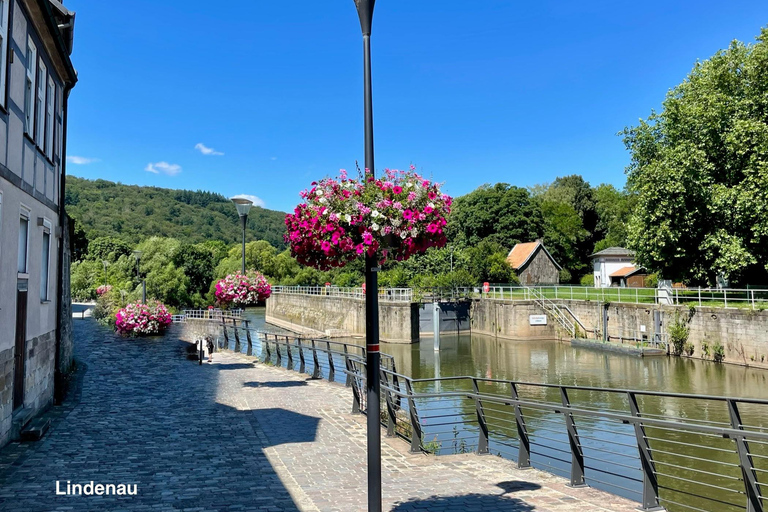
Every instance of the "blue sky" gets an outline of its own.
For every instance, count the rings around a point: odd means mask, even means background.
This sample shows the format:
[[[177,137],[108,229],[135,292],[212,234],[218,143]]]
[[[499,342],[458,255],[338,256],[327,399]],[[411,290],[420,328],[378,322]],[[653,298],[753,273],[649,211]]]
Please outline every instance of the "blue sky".
[[[516,2],[509,0],[457,1],[378,0],[372,38],[376,169],[418,167],[422,173],[444,183],[448,194],[461,195],[484,183],[508,182],[522,187],[551,181],[558,176],[578,173],[594,185],[605,182],[623,188],[628,155],[616,133],[659,107],[668,89],[683,80],[697,59],[706,59],[734,39],[751,42],[768,20],[768,1]],[[354,1],[293,1],[241,0],[213,3],[201,0],[136,0],[127,3],[92,0],[65,0],[68,7],[78,12],[73,60],[81,78],[70,99],[68,173],[78,176],[162,187],[210,190],[230,196],[243,193],[260,197],[268,208],[289,211],[299,200],[298,193],[312,181],[363,162],[362,101],[362,43]]]

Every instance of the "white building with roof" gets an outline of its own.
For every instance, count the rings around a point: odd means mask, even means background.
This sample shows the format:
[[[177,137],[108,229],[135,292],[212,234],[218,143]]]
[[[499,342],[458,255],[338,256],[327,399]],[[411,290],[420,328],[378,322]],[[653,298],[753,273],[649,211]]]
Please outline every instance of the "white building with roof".
[[[592,259],[594,272],[594,286],[598,288],[603,287],[609,287],[613,285],[621,286],[622,279],[636,273],[640,268],[634,266],[634,251],[620,247],[611,247],[593,254],[589,257]]]

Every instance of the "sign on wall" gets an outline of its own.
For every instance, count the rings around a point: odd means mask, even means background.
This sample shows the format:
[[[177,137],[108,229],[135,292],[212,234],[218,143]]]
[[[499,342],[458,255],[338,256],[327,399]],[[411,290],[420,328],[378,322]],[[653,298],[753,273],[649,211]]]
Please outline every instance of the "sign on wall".
[[[529,315],[529,323],[531,326],[538,325],[547,325],[547,316],[545,315]]]

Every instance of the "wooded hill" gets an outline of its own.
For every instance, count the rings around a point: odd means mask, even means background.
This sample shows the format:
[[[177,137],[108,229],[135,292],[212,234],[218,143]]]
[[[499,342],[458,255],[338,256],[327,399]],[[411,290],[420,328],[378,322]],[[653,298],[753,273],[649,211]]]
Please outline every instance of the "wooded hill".
[[[204,191],[178,190],[122,184],[104,180],[90,180],[68,175],[66,189],[66,205],[68,213],[84,232],[88,240],[105,236],[115,236],[135,245],[149,236],[172,237],[191,243],[220,240],[228,244],[241,241],[242,233],[236,209],[229,199],[220,194]],[[248,219],[247,240],[265,240],[278,249],[285,249],[283,237],[285,213],[253,206]]]

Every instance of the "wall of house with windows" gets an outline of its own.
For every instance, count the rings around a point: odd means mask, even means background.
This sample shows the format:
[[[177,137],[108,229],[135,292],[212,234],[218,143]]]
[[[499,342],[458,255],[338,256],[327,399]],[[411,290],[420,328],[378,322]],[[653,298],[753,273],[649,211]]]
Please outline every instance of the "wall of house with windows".
[[[25,420],[52,404],[56,344],[58,252],[63,233],[59,226],[59,200],[62,160],[63,111],[63,81],[60,74],[61,62],[52,60],[51,55],[56,56],[56,47],[37,2],[25,0],[0,0],[0,342],[0,447],[15,436]]]

